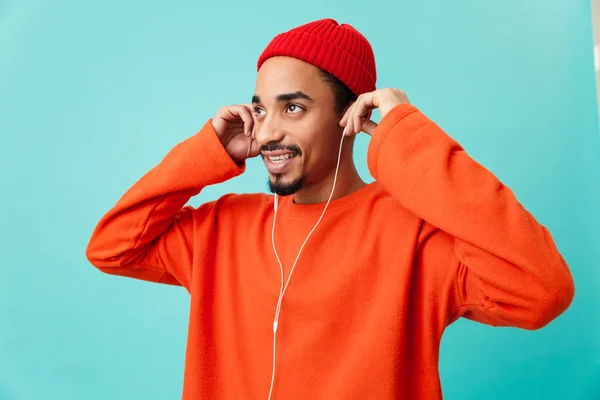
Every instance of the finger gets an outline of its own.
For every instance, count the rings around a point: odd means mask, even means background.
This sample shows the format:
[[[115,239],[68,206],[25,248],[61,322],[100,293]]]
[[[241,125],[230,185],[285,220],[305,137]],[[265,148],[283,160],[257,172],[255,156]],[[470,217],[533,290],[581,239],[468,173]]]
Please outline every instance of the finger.
[[[257,119],[256,118],[254,105],[250,103],[243,104],[249,111],[254,121],[256,122]]]
[[[364,118],[368,117],[369,113],[372,109],[376,108],[373,103],[373,96],[370,92],[360,97],[360,101],[358,101],[354,111],[354,115]]]
[[[252,143],[251,157],[256,157],[260,155],[260,149],[261,145],[257,142],[259,141],[254,140]]]
[[[256,140],[252,139],[251,140],[249,144],[246,156],[246,160],[248,158],[252,158],[256,157],[260,155],[260,146]]]
[[[244,134],[249,137],[252,133],[253,128],[254,124],[254,118],[251,111],[247,106],[248,105],[242,105],[238,107],[237,107],[239,114],[240,118],[244,121]]]
[[[353,102],[347,109],[339,123],[342,127],[346,126],[347,120],[355,103]]]
[[[254,121],[251,113],[245,105],[237,105],[235,106],[230,106],[224,111],[225,115],[223,118],[229,122],[230,126],[234,126],[239,123],[243,123],[243,131],[246,136],[250,135],[251,131]]]
[[[252,146],[253,142],[253,139],[251,139],[248,145],[247,153],[246,154],[245,159],[248,159],[251,153]]]
[[[360,133],[362,129],[362,123],[363,117],[360,115],[354,115],[353,118],[353,129],[355,134]]]
[[[372,136],[374,134],[376,127],[377,129],[378,124],[369,119],[364,119],[362,122],[362,131]]]
[[[351,135],[357,134],[361,132],[362,121],[366,113],[363,111],[366,107],[364,103],[365,101],[365,95],[361,95],[355,103],[351,114],[348,118],[348,125],[350,125],[348,132]]]
[[[222,111],[222,117],[223,120],[227,121],[227,125],[233,128],[237,129],[241,128],[247,137],[251,131],[253,123],[252,117],[249,111],[243,106],[231,106]]]
[[[256,131],[256,126],[258,122],[257,115],[256,117],[254,105],[250,103],[247,103],[246,106],[249,110],[251,114],[253,121],[252,128],[250,136],[253,139],[255,139]]]
[[[354,115],[354,111],[357,105],[357,101],[348,109],[347,114],[347,116],[345,122],[345,127],[346,135],[351,135],[355,134],[354,129],[354,121],[353,117]]]
[[[344,129],[344,136],[353,136],[357,133],[354,130],[354,126],[356,126],[352,123],[349,123]]]

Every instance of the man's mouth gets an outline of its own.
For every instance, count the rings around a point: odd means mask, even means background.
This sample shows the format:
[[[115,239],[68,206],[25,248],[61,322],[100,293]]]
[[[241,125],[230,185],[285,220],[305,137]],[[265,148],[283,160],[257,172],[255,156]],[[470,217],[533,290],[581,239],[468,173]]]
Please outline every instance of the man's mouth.
[[[279,164],[287,160],[296,156],[296,154],[289,153],[287,154],[275,156],[266,156],[271,162],[275,164]]]
[[[289,167],[298,154],[294,152],[284,151],[273,151],[269,152],[264,152],[262,153],[265,164],[270,173],[276,174],[280,174],[285,172]]]

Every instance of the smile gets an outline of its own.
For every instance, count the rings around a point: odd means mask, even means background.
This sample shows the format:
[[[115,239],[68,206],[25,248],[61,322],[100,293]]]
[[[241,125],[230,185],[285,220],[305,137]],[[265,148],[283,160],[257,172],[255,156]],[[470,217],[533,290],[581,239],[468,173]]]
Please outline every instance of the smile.
[[[288,153],[279,154],[267,155],[263,153],[263,157],[266,166],[269,172],[273,174],[281,174],[286,172],[290,167],[293,163],[297,155],[296,153]]]
[[[288,153],[288,154],[276,156],[267,156],[267,157],[272,163],[277,164],[281,163],[286,160],[292,158],[296,156],[296,154],[294,154]]]

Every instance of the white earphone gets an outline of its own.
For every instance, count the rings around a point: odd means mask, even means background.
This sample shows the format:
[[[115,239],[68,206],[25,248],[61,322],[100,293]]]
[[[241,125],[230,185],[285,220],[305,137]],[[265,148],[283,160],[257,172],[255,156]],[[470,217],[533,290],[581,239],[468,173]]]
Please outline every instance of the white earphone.
[[[333,196],[335,188],[341,157],[342,146],[345,136],[346,128],[344,128],[342,139],[340,142],[337,164],[331,193],[320,217],[305,239],[291,268],[287,281],[284,287],[284,276],[283,267],[275,246],[274,236],[276,219],[278,206],[278,197],[276,193],[274,196],[274,214],[272,230],[272,244],[274,252],[280,267],[281,277],[281,283],[280,292],[275,313],[273,325],[273,355],[272,376],[268,399],[271,400],[275,377],[276,355],[276,341],[278,325],[283,297],[288,286],[298,260],[303,249],[309,238],[322,219],[327,208]]]

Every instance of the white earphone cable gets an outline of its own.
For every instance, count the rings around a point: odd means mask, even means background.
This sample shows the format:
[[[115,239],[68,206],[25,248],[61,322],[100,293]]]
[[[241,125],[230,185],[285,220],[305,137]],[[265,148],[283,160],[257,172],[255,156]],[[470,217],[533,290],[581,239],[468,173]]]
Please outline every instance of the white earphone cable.
[[[284,287],[284,276],[283,267],[275,246],[274,235],[278,204],[277,196],[275,193],[274,208],[274,215],[272,231],[272,244],[275,255],[279,264],[281,275],[281,283],[280,292],[277,304],[273,326],[273,357],[272,376],[268,399],[271,400],[274,383],[276,359],[276,341],[279,317],[280,316],[282,300],[301,253],[306,243],[322,219],[334,194],[341,157],[342,146],[345,135],[345,128],[340,143],[338,157],[334,179],[332,190],[328,200],[322,212],[320,217],[304,241],[291,268],[288,278]]]

